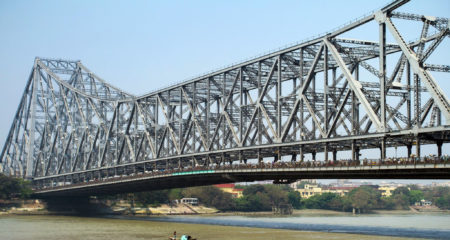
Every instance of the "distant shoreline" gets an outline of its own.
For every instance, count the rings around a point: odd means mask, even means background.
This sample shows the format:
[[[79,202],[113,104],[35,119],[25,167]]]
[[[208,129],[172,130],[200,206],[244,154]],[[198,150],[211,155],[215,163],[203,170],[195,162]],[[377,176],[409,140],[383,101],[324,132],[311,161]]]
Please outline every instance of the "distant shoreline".
[[[197,212],[185,212],[163,205],[159,207],[151,208],[147,211],[146,208],[133,208],[129,207],[124,211],[114,211],[114,208],[107,206],[103,206],[96,208],[99,209],[104,208],[103,210],[96,213],[92,212],[92,216],[100,215],[147,216],[185,216],[189,215],[204,216],[253,216],[257,217],[282,216],[290,217],[309,216],[349,216],[354,214],[350,212],[320,209],[307,209],[293,210],[292,215],[281,215],[275,214],[271,211],[248,212],[234,211],[221,212],[216,209],[202,206],[194,207]],[[11,206],[5,207],[0,212],[0,216],[15,215],[77,215],[77,213],[73,211],[49,211],[43,203],[31,203],[23,204],[17,203],[16,207]],[[450,214],[450,210],[444,210],[436,208],[428,209],[422,209],[416,210],[412,208],[408,210],[375,210],[359,215],[404,215],[427,214]]]

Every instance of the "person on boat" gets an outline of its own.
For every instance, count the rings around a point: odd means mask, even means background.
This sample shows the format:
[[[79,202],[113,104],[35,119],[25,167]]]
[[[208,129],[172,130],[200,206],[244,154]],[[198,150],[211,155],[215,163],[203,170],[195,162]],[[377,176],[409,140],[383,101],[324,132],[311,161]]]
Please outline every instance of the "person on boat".
[[[173,236],[174,237],[169,237],[169,240],[176,240],[176,231],[174,231]]]

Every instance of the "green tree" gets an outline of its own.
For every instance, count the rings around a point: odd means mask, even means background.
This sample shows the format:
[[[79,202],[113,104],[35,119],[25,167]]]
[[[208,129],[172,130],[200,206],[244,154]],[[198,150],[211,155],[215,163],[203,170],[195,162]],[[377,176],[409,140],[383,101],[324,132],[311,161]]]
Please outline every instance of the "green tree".
[[[450,193],[450,187],[434,187],[432,188],[423,190],[424,195],[424,199],[432,201],[434,203],[436,203],[437,200],[443,196],[444,196],[449,193]]]
[[[420,202],[423,198],[424,200],[424,193],[420,190],[411,190],[409,193],[409,204],[411,205],[417,202]]]
[[[167,194],[168,196],[169,201],[177,200],[183,198],[182,191],[182,189],[178,188],[174,189],[170,189]]]
[[[363,186],[356,188],[351,191],[348,196],[349,201],[350,199],[351,205],[352,207],[360,212],[365,212],[369,211],[378,207],[378,204],[380,200],[381,194],[376,190],[371,187],[367,186]]]
[[[324,193],[319,195],[315,195],[303,201],[306,208],[313,209],[328,209],[332,210],[337,209],[341,209],[342,207],[342,200],[340,196],[334,193]]]
[[[24,199],[29,197],[32,193],[31,185],[30,182],[20,178],[18,178],[6,176],[4,174],[0,174],[0,199],[5,199],[20,198]]]
[[[213,186],[205,186],[201,187],[197,187],[187,188],[181,191],[184,197],[193,197],[198,198],[200,203],[204,204],[207,206],[211,206],[216,208],[220,210],[230,210],[235,208],[235,203],[232,198],[232,194],[221,191],[218,187]]]
[[[243,187],[244,189],[243,193],[243,197],[239,199],[235,199],[236,210],[241,211],[270,211],[273,206],[278,206],[281,204],[285,204],[289,203],[288,194],[292,189],[287,186],[279,185],[271,185],[252,185]]]
[[[450,209],[450,193],[448,192],[442,196],[438,198],[437,199],[435,203],[436,205],[437,206],[442,209]]]
[[[288,201],[292,206],[295,209],[301,209],[302,207],[301,197],[299,192],[297,191],[292,191],[288,192]]]
[[[396,188],[393,192],[393,195],[404,195],[409,196],[409,194],[410,190],[406,187],[400,187]]]
[[[135,193],[133,194],[134,199],[138,204],[145,205],[159,206],[162,204],[167,203],[169,202],[168,197],[168,190],[158,190],[156,191],[143,192]]]

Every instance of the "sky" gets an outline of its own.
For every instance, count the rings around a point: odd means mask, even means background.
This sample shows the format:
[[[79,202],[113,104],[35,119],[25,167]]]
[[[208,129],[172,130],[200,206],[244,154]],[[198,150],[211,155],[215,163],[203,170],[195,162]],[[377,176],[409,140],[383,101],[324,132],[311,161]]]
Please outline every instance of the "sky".
[[[4,143],[35,57],[80,60],[92,71],[113,85],[135,95],[140,95],[193,77],[201,74],[283,46],[327,31],[381,7],[390,2],[385,0],[375,1],[348,0],[342,1],[325,0],[307,1],[290,0],[270,1],[266,0],[188,1],[126,1],[92,0],[65,1],[49,0],[0,0],[0,100],[2,113],[0,117],[0,147]],[[450,0],[415,0],[402,7],[401,11],[444,17],[450,17]],[[450,82],[439,83],[449,96]],[[438,63],[450,65],[449,61]],[[361,35],[371,33],[362,31]]]

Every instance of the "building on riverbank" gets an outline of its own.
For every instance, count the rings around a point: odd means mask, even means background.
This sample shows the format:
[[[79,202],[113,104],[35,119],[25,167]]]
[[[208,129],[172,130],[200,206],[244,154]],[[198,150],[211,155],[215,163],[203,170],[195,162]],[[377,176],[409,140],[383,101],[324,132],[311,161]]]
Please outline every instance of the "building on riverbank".
[[[243,189],[241,189],[235,188],[235,184],[233,183],[229,183],[231,184],[218,184],[213,186],[215,186],[221,190],[221,191],[229,193],[235,198],[239,198],[243,196]]]
[[[390,197],[393,193],[397,187],[396,186],[392,186],[387,185],[383,186],[378,187],[378,192],[379,190],[383,198],[384,197]]]
[[[319,195],[323,193],[333,193],[338,195],[342,197],[349,193],[352,190],[357,187],[353,186],[341,187],[331,186],[323,187],[319,185],[315,184],[304,184],[302,188],[296,189],[300,194],[301,198],[307,198],[311,197],[315,195]]]

